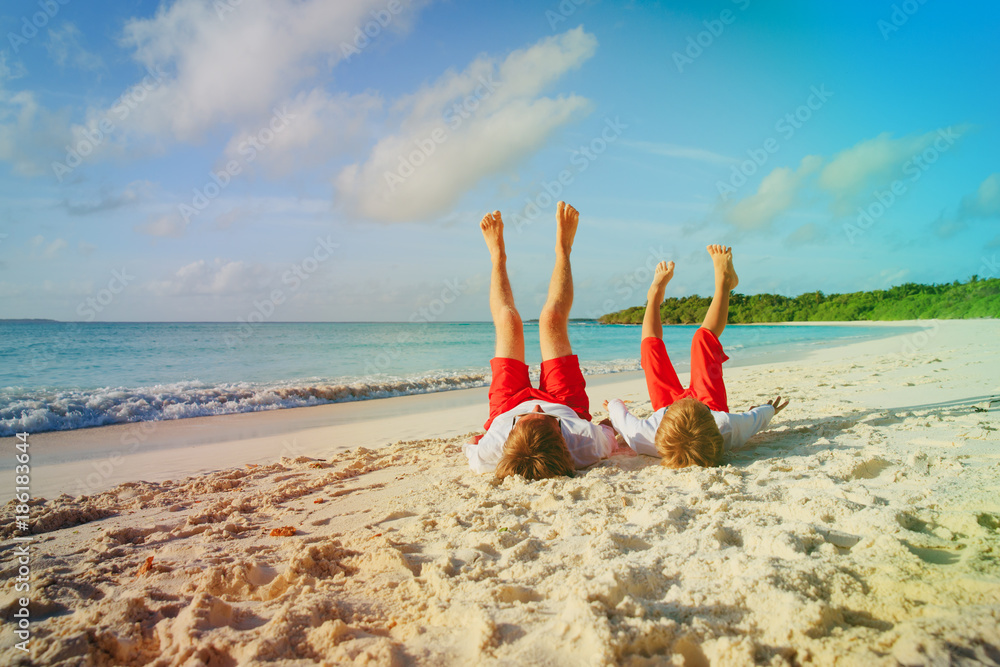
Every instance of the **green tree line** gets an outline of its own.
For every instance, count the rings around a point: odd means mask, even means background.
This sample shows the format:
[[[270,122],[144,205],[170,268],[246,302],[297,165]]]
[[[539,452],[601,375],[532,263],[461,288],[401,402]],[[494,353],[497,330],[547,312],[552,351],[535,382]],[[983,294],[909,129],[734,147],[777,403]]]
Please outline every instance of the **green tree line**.
[[[820,291],[807,293],[794,297],[771,294],[744,295],[735,293],[731,296],[728,322],[737,324],[824,321],[890,321],[894,320],[992,318],[1000,317],[1000,279],[981,280],[974,276],[968,282],[928,285],[908,283],[884,290],[827,295]],[[660,307],[664,324],[701,324],[711,300],[708,296],[668,297]],[[641,324],[646,307],[638,306],[601,316],[599,322],[605,324]]]

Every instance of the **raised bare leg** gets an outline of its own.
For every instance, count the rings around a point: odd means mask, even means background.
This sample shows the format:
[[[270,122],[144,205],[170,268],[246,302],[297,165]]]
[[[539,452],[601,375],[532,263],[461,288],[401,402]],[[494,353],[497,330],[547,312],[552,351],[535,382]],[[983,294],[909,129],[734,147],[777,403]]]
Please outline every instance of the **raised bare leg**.
[[[573,354],[568,335],[568,323],[573,300],[573,283],[570,260],[570,256],[579,220],[579,214],[575,208],[561,201],[557,205],[557,241],[555,251],[555,264],[550,283],[547,300],[541,312],[539,323],[540,344],[543,361]]]
[[[642,326],[642,338],[652,337],[662,339],[663,335],[660,308],[664,298],[666,287],[673,275],[675,266],[674,262],[661,261],[655,268],[652,282],[647,295],[647,303]]]
[[[714,265],[715,287],[713,298],[703,322],[702,327],[707,328],[719,337],[725,329],[728,319],[730,292],[740,283],[733,265],[732,248],[719,245],[710,245],[706,247],[712,259]]]
[[[501,215],[498,210],[482,218],[480,226],[491,256],[492,265],[490,291],[490,307],[496,333],[495,357],[515,359],[524,362],[524,338],[522,321],[515,305],[506,267],[506,255]]]

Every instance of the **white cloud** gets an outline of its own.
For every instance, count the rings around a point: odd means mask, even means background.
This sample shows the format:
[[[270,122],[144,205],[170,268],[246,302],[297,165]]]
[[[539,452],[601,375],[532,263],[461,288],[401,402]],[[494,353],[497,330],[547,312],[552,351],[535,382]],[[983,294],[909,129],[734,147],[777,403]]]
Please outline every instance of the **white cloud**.
[[[444,212],[483,178],[508,168],[538,150],[555,131],[589,108],[589,101],[576,95],[554,98],[537,97],[555,81],[590,58],[596,52],[596,38],[578,28],[512,53],[500,63],[483,55],[461,72],[450,72],[396,103],[393,110],[403,115],[398,132],[379,140],[364,163],[351,165],[339,174],[334,183],[342,202],[353,214],[379,221],[401,221],[425,219]]]
[[[144,180],[131,182],[118,193],[111,192],[106,189],[102,189],[97,197],[80,200],[71,201],[67,199],[63,201],[62,205],[70,215],[88,215],[96,213],[101,213],[136,204],[150,199],[153,195],[156,186],[149,181]]]
[[[44,44],[51,59],[60,67],[64,67],[68,64],[83,71],[95,71],[104,69],[104,62],[99,56],[88,51],[80,44],[81,32],[73,23],[64,23],[60,29],[49,29],[48,34],[48,41]]]
[[[134,226],[134,230],[140,233],[162,238],[178,238],[183,236],[188,224],[176,213],[170,213],[163,215],[153,215],[143,224]]]
[[[704,162],[710,164],[727,166],[738,162],[740,160],[696,147],[687,147],[669,143],[648,142],[640,141],[622,141],[623,144],[651,154],[674,158]]]
[[[877,137],[865,140],[835,155],[823,169],[818,180],[818,185],[834,197],[833,210],[836,215],[844,215],[852,211],[859,201],[871,198],[871,188],[885,185],[895,178],[902,177],[907,169],[917,169],[924,166],[919,161],[923,151],[936,147],[939,154],[951,149],[952,142],[968,130],[964,127],[938,130],[921,135],[912,135],[894,139],[889,132],[880,133]]]
[[[58,238],[46,244],[46,239],[43,235],[38,235],[29,240],[33,250],[32,257],[48,260],[56,258],[61,251],[69,245],[64,238]]]
[[[912,273],[909,269],[901,269],[897,270],[889,269],[885,269],[880,272],[879,277],[881,284],[880,286],[884,288],[889,288],[897,285],[904,284],[904,280]]]
[[[1000,217],[1000,172],[991,175],[982,182],[976,192],[964,197],[959,209],[959,218],[963,220],[974,218],[985,218]]]
[[[963,197],[956,212],[952,214],[942,212],[929,228],[941,238],[951,238],[968,229],[972,220],[984,220],[1000,217],[1000,171],[987,177],[979,186],[976,191]]]
[[[134,49],[134,58],[146,67],[163,69],[168,75],[136,113],[143,130],[158,136],[170,135],[183,141],[195,141],[220,123],[254,124],[267,120],[275,106],[292,96],[324,67],[329,69],[343,58],[343,43],[353,43],[355,28],[373,20],[371,13],[386,9],[385,0],[356,0],[352,2],[330,2],[326,0],[244,0],[238,4],[201,0],[178,0],[171,5],[162,5],[153,18],[129,20],[124,29],[123,44]],[[387,29],[404,29],[416,4],[403,2],[404,10],[393,18]],[[386,39],[385,34],[372,39]]]
[[[0,90],[5,81],[20,78],[26,74],[26,70],[22,62],[17,61],[12,64],[7,63],[7,51],[0,51]]]
[[[156,295],[228,295],[252,292],[258,290],[269,281],[269,274],[261,265],[252,265],[242,261],[228,261],[217,258],[213,261],[199,260],[182,267],[168,280],[164,281],[148,283],[147,288]]]
[[[756,193],[735,203],[721,207],[727,221],[742,229],[762,229],[768,227],[776,217],[791,210],[805,197],[814,198],[820,194],[830,198],[830,209],[835,216],[850,215],[858,205],[870,200],[872,188],[887,187],[893,179],[918,177],[931,168],[968,130],[969,126],[963,125],[895,139],[887,132],[860,142],[827,160],[821,156],[806,156],[796,170],[785,167],[775,169],[764,177]],[[989,186],[984,182],[985,193],[983,202],[991,202]],[[789,238],[794,242],[802,239],[807,232],[802,230],[799,234]],[[811,177],[818,172],[818,178]]]
[[[788,246],[796,247],[806,245],[813,245],[826,239],[827,235],[825,227],[814,222],[810,222],[803,225],[794,231],[786,237],[785,242]]]
[[[249,169],[260,166],[272,177],[286,176],[291,173],[325,164],[350,149],[359,147],[366,134],[366,124],[369,114],[381,108],[381,99],[374,94],[364,93],[356,95],[330,95],[319,88],[300,94],[279,109],[279,113],[272,117],[276,121],[257,125],[245,125],[233,135],[224,152],[226,161],[235,160]],[[269,143],[263,144],[259,136],[271,137],[266,131],[278,127]],[[256,139],[256,146],[263,146],[259,151],[252,142]]]
[[[377,97],[367,93],[354,96],[327,94],[318,82],[346,56],[359,57],[353,48],[357,29],[366,28],[368,44],[375,45],[409,29],[415,14],[428,0],[398,1],[399,13],[393,14],[384,0],[353,0],[347,3],[324,0],[242,0],[238,3],[218,0],[166,0],[150,18],[134,18],[125,24],[119,43],[151,74],[142,73],[112,104],[54,111],[41,107],[33,91],[7,92],[3,84],[24,72],[19,63],[8,66],[4,52],[0,52],[0,161],[10,162],[18,174],[37,176],[50,172],[53,161],[66,159],[65,146],[88,142],[102,122],[112,121],[114,133],[89,152],[88,161],[159,151],[174,142],[199,143],[212,132],[236,128],[231,145],[237,146],[246,133],[266,126],[275,109],[284,105],[301,107],[300,122],[277,140],[262,163],[270,175],[283,175],[294,169],[298,157],[308,166],[321,163],[351,140],[363,141],[362,126],[366,113],[378,104]],[[82,33],[71,23],[50,32],[47,47],[55,62],[96,69],[101,61],[81,48]]]
[[[38,176],[47,172],[51,160],[65,143],[69,136],[66,128],[70,125],[69,110],[51,112],[41,106],[32,92],[24,91],[13,93],[5,91],[0,80],[0,161],[10,163],[15,173],[27,176]]]
[[[769,227],[775,218],[791,209],[797,201],[799,193],[808,178],[818,170],[822,163],[821,156],[805,156],[796,170],[785,167],[775,169],[763,179],[756,193],[732,205],[726,212],[726,219],[737,227],[749,230],[763,229]]]

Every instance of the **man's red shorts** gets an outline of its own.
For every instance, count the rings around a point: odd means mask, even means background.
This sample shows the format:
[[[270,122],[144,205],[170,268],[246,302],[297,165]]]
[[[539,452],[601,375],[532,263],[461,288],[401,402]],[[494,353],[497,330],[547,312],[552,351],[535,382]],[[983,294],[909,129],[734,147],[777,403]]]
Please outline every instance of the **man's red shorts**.
[[[542,361],[539,385],[537,389],[531,386],[527,364],[514,359],[498,357],[491,359],[492,379],[489,391],[489,418],[483,427],[488,430],[493,420],[499,415],[528,400],[540,400],[565,405],[574,410],[580,418],[588,421],[592,419],[589,409],[589,399],[585,390],[586,384],[576,354]]]
[[[716,335],[706,328],[700,327],[692,339],[691,356],[691,380],[689,389],[683,388],[668,356],[662,339],[651,337],[644,338],[641,343],[641,365],[644,370],[650,399],[654,410],[668,406],[680,399],[690,397],[696,399],[715,411],[728,412],[727,396],[722,374],[722,364],[728,359]]]

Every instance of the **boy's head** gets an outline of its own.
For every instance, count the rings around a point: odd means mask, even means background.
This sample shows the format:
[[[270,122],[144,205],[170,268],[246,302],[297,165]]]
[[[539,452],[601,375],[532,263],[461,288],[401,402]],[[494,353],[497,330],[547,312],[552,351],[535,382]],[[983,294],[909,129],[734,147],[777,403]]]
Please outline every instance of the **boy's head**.
[[[696,465],[706,467],[713,467],[721,464],[724,448],[722,436],[711,412],[706,405],[692,398],[684,398],[671,405],[664,415],[655,436],[655,445],[661,457],[661,465],[672,468],[682,468]]]
[[[560,476],[573,476],[574,466],[557,419],[542,412],[532,412],[520,417],[510,432],[503,449],[503,454],[497,465],[495,474],[498,480],[517,473],[528,480],[537,480]]]

